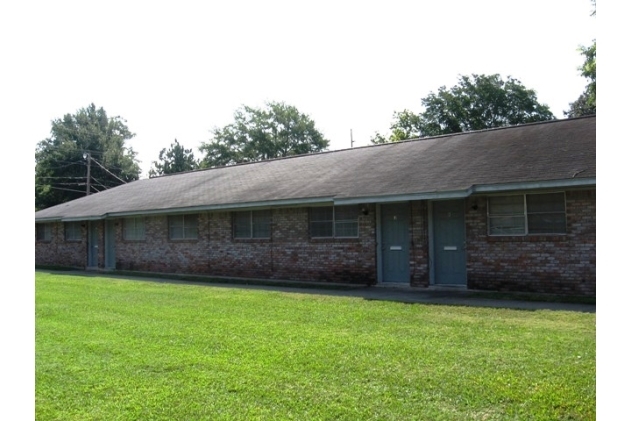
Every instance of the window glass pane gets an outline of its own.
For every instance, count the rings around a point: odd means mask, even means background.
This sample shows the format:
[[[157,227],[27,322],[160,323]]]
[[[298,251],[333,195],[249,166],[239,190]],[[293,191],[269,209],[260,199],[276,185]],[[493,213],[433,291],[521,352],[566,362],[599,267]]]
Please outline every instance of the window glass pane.
[[[184,238],[193,239],[197,238],[198,234],[198,219],[196,214],[191,215],[184,215]]]
[[[550,213],[546,214],[543,213],[539,214],[528,214],[528,230],[530,234],[562,234],[566,233],[566,221],[564,213]]]
[[[525,234],[525,220],[524,216],[499,216],[497,217],[490,217],[489,219],[490,235],[521,235]]]
[[[233,234],[235,238],[248,238],[251,236],[250,217],[250,212],[236,212],[233,219],[234,225],[234,229]]]
[[[198,237],[197,214],[185,215],[169,216],[169,233],[170,239],[195,239]]]
[[[311,208],[311,221],[319,221],[317,222],[332,221],[333,219],[333,207],[319,207],[315,208]]]
[[[336,221],[335,228],[335,237],[358,237],[358,225],[357,221],[351,222],[340,222]]]
[[[124,223],[124,240],[145,240],[145,228],[144,217],[132,217],[130,218],[125,218]]]
[[[358,220],[359,210],[357,206],[352,205],[350,206],[339,206],[335,207],[335,220],[338,221]]]
[[[522,214],[523,216],[524,210],[524,199],[522,195],[517,195],[515,196],[506,196],[490,197],[488,201],[489,205],[489,216],[509,215]]]
[[[562,234],[566,233],[565,201],[565,197],[564,193],[550,193],[548,194],[530,194],[526,196],[528,215],[528,232],[531,234],[554,234],[552,233]]]
[[[526,196],[528,213],[551,212],[565,212],[565,200],[564,193],[554,193],[550,194],[530,194]]]
[[[40,241],[50,241],[52,236],[51,234],[52,232],[51,225],[49,224],[36,224],[36,239]]]
[[[72,241],[81,240],[81,227],[80,222],[69,222],[64,224],[65,236],[66,240]]]
[[[252,222],[253,226],[252,233],[253,238],[269,238],[271,232],[270,228],[271,212],[269,211],[252,211]]]
[[[323,222],[311,221],[311,237],[333,237],[333,227],[332,222]]]
[[[188,226],[184,228],[183,237],[184,238],[189,239],[193,239],[197,238],[197,227],[194,227]]]

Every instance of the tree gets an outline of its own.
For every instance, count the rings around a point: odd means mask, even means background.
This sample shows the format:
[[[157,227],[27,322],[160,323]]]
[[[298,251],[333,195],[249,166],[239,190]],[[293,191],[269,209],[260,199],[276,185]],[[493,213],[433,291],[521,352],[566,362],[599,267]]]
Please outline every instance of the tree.
[[[395,112],[393,115],[393,120],[390,127],[391,133],[388,138],[376,132],[374,136],[371,140],[372,143],[377,144],[400,141],[417,137],[420,135],[420,115],[409,110],[406,109],[401,112]]]
[[[298,111],[296,107],[288,105],[282,102],[267,102],[264,108],[252,108],[244,105],[234,113],[234,122],[222,128],[214,128],[213,133],[213,139],[207,143],[203,143],[199,150],[205,154],[201,162],[201,167],[212,167],[230,165],[245,162],[260,161],[280,157],[318,152],[326,149],[330,143],[315,127],[314,121],[308,116]]]
[[[175,142],[171,144],[169,149],[163,148],[159,154],[159,161],[153,161],[153,165],[149,172],[149,178],[167,174],[171,174],[193,170],[198,168],[198,163],[195,159],[192,149],[185,149],[175,138]]]
[[[582,76],[588,79],[588,83],[584,91],[577,100],[569,104],[570,108],[568,111],[564,111],[564,115],[568,117],[576,117],[586,115],[596,114],[596,40],[594,39],[589,47],[582,46],[578,49],[585,58],[583,65],[579,69]],[[595,0],[592,3],[594,7],[591,15],[596,16],[596,4]]]
[[[445,134],[507,126],[554,119],[554,116],[547,105],[538,103],[536,92],[523,86],[520,81],[509,76],[504,80],[497,74],[487,76],[474,74],[470,76],[459,76],[459,83],[448,90],[445,86],[440,87],[437,93],[432,92],[421,100],[424,110],[417,118],[408,110],[393,115],[395,119],[391,125],[392,133],[387,141],[395,141],[417,137],[433,136]],[[386,138],[378,133],[370,140],[374,143],[379,143]]]
[[[98,192],[139,178],[140,168],[136,159],[136,154],[131,147],[126,147],[125,142],[135,136],[126,125],[126,121],[117,116],[110,118],[102,107],[98,109],[93,104],[79,110],[74,115],[66,114],[62,119],[56,119],[51,122],[51,136],[38,143],[35,155],[36,166],[35,171],[35,205],[37,210],[63,203],[86,195],[86,185],[89,180],[91,193]],[[88,163],[90,166],[90,179],[87,178]]]

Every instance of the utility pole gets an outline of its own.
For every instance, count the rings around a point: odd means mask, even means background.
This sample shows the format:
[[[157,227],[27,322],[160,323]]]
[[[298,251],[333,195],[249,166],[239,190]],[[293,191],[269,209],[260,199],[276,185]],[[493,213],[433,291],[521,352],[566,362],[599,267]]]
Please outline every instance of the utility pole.
[[[87,152],[83,154],[84,159],[87,159],[87,170],[86,191],[86,196],[90,195],[90,181],[91,177],[90,173],[91,165],[91,156],[90,152]]]
[[[353,145],[354,143],[352,129],[350,129],[350,136],[351,148],[353,148]]]

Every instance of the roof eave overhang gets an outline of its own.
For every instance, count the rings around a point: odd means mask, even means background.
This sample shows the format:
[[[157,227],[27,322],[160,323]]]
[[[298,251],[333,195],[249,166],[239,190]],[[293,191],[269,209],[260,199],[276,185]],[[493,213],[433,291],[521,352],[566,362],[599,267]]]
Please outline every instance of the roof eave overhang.
[[[520,182],[497,184],[487,184],[475,185],[463,190],[424,192],[394,195],[364,196],[360,197],[340,198],[336,198],[333,202],[337,205],[345,205],[369,203],[382,203],[401,202],[415,200],[443,200],[463,198],[477,194],[487,194],[518,191],[563,188],[571,188],[592,187],[596,187],[596,177],[589,178]]]
[[[586,178],[535,181],[495,184],[487,184],[475,185],[462,190],[423,192],[404,194],[349,197],[344,198],[326,197],[275,200],[211,205],[121,212],[114,212],[103,215],[67,217],[47,217],[35,218],[36,222],[65,222],[97,220],[144,215],[158,215],[215,211],[258,209],[277,207],[285,207],[329,205],[345,205],[371,203],[387,203],[417,200],[443,200],[464,198],[477,194],[487,194],[517,191],[565,188],[596,187],[596,177]]]

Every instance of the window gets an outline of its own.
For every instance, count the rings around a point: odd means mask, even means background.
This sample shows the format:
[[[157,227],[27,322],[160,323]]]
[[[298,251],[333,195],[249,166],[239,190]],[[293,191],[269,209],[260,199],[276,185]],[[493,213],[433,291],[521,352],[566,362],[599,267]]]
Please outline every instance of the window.
[[[238,239],[259,238],[270,238],[271,234],[270,222],[271,220],[271,212],[267,210],[261,211],[253,211],[235,212],[233,218],[233,236]]]
[[[198,214],[193,214],[191,215],[176,215],[168,217],[169,229],[169,238],[173,240],[194,239],[198,238]]]
[[[144,217],[130,217],[124,219],[123,229],[125,234],[123,234],[124,240],[133,241],[140,241],[145,240],[145,221]]]
[[[311,208],[310,217],[310,234],[312,238],[354,238],[358,237],[358,217],[359,213],[358,206],[352,206],[321,207]]]
[[[565,193],[547,193],[545,194],[533,194],[506,196],[489,197],[488,204],[489,235],[516,235],[539,234],[566,234]]]
[[[51,241],[52,235],[52,233],[51,224],[46,223],[42,223],[40,224],[36,224],[36,240],[39,241]]]
[[[64,224],[65,238],[66,241],[79,241],[82,239],[81,230],[81,222],[67,222]]]

